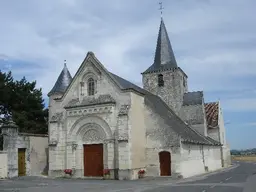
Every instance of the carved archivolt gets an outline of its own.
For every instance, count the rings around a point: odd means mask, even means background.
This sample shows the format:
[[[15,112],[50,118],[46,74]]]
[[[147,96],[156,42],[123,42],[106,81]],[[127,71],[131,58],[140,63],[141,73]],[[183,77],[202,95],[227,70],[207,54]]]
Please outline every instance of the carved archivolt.
[[[71,128],[68,134],[69,138],[72,140],[78,137],[79,137],[83,140],[86,137],[90,138],[93,134],[99,135],[96,137],[103,139],[112,139],[112,132],[109,126],[106,121],[105,122],[102,118],[95,116],[86,116],[88,117],[84,117],[77,120]],[[92,132],[87,132],[90,130]]]
[[[91,141],[90,142],[98,141],[102,141],[106,138],[97,130],[95,129],[90,129],[83,135],[82,139],[83,138],[82,140],[85,142]]]
[[[103,142],[106,138],[106,134],[102,128],[98,125],[93,123],[89,123],[79,129],[76,134],[76,138],[84,142],[85,143],[90,142],[94,142],[98,141],[99,142]]]

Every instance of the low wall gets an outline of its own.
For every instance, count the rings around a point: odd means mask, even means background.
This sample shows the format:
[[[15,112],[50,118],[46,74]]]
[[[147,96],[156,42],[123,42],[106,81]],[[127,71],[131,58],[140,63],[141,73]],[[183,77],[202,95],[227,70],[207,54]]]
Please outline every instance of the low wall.
[[[7,152],[3,151],[0,151],[0,179],[5,178],[7,178],[8,174],[8,165]]]
[[[38,176],[44,174],[48,174],[48,135],[22,133],[10,134],[11,132],[7,130],[6,131],[4,137],[4,149],[7,153],[7,162],[8,164],[7,177],[10,178],[19,176],[18,157],[18,153],[19,149],[25,149],[25,175],[28,176]]]
[[[202,174],[208,171],[213,171],[222,168],[221,161],[221,151],[220,146],[192,145],[194,144],[188,145],[190,144],[182,144],[181,157],[182,157],[181,162],[181,173],[184,178]]]
[[[182,144],[181,157],[182,157],[181,162],[181,175],[185,178],[204,173],[205,171],[203,156],[203,154],[202,150],[199,145],[196,145]]]
[[[30,170],[31,168],[30,175],[32,176],[36,176],[49,173],[48,172],[48,137],[36,136],[29,136],[30,144]]]
[[[205,166],[208,167],[208,171],[214,171],[222,168],[221,151],[221,147],[219,146],[204,146],[204,152],[205,162]]]

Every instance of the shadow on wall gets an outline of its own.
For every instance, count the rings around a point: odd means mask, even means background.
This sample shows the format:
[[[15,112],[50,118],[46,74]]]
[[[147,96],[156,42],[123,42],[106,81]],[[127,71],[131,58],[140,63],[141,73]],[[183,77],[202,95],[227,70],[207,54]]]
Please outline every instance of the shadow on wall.
[[[46,160],[47,163],[46,164],[45,168],[43,170],[42,175],[48,175],[49,165],[49,148],[45,148]]]
[[[3,149],[3,135],[1,135],[1,129],[0,132],[0,151],[4,150]]]

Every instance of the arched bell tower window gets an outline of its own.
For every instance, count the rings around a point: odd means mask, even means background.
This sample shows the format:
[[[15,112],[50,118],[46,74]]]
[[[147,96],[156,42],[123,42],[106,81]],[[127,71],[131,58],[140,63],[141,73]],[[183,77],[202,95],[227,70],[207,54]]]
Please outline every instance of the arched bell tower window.
[[[87,83],[88,89],[88,95],[90,96],[95,94],[95,82],[93,78],[89,78]]]
[[[164,75],[160,74],[158,76],[158,86],[160,87],[164,86],[164,83],[163,76]]]

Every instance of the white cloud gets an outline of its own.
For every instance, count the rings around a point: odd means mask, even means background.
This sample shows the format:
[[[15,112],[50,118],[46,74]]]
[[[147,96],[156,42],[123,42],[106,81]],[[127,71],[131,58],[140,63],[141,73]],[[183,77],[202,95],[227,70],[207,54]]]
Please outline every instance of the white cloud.
[[[5,55],[9,58],[22,60],[41,65],[45,70],[41,68],[29,69],[24,68],[16,73],[31,73],[37,81],[43,88],[44,93],[48,92],[55,82],[63,66],[63,60],[66,59],[71,73],[74,74],[86,55],[87,51],[93,51],[102,63],[110,70],[134,82],[141,82],[140,73],[152,64],[159,24],[158,1],[143,0],[138,2],[134,0],[128,1],[123,0],[95,1],[72,0],[38,1],[27,0],[20,2],[10,0],[1,2],[0,11],[0,21],[1,25],[0,38],[0,54]],[[253,14],[256,3],[251,0],[229,0],[225,1],[219,0],[210,0],[206,1],[198,0],[185,0],[177,2],[164,1],[164,19],[179,64],[189,76],[189,84],[193,90],[198,89],[203,89],[207,91],[229,89],[236,89],[238,85],[233,79],[239,76],[256,75],[255,55],[256,47],[254,41],[256,32],[255,21]],[[241,84],[239,89],[245,85]]]

